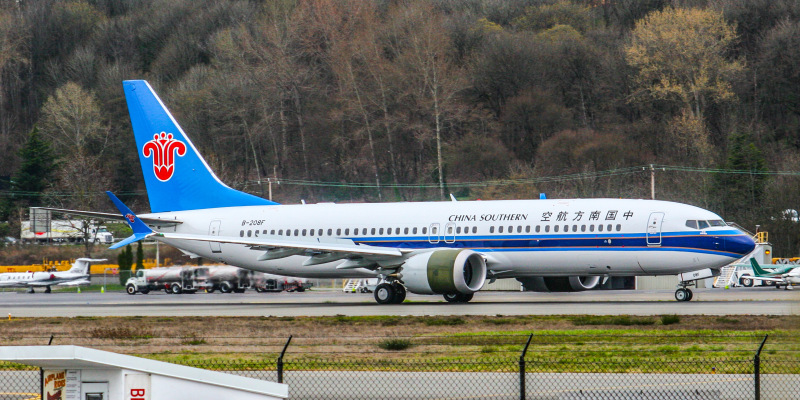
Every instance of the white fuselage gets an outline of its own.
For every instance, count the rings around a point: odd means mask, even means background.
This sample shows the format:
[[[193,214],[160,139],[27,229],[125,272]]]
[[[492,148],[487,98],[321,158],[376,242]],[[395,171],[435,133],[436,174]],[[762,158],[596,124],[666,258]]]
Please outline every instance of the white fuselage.
[[[234,207],[149,214],[142,217],[180,220],[181,224],[170,226],[149,225],[156,231],[240,238],[257,238],[317,242],[353,241],[358,244],[409,249],[468,248],[487,256],[489,268],[495,277],[602,275],[607,276],[666,275],[724,266],[752,250],[752,239],[740,231],[725,225],[691,228],[686,221],[723,221],[718,215],[697,207],[665,201],[614,199],[567,199],[400,203],[279,205]],[[257,260],[264,250],[254,250],[248,245],[156,238],[166,243],[206,258],[249,269],[276,274],[312,278],[356,278],[377,276],[377,272],[367,269],[336,269],[342,260],[316,265],[303,265],[309,255],[297,255],[266,261]]]

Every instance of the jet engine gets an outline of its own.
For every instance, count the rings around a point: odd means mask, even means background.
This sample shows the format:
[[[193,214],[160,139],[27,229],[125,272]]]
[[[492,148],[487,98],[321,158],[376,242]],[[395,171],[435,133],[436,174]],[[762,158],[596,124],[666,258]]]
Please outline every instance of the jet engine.
[[[483,257],[474,251],[462,249],[454,250],[438,250],[412,256],[403,265],[401,272],[401,280],[409,292],[420,294],[449,294],[453,293],[470,294],[480,290],[484,283],[487,273],[486,263]]]
[[[524,287],[527,291],[544,292],[572,292],[590,290],[599,286],[600,282],[600,276],[569,276],[567,277],[526,277],[517,279]]]

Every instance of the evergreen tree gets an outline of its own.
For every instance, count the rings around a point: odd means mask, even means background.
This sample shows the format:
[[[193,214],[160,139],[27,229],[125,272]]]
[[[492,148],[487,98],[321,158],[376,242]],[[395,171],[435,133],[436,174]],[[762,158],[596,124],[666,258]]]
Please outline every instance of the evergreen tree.
[[[12,202],[19,207],[41,206],[41,197],[48,184],[52,179],[52,174],[56,166],[55,158],[49,144],[39,133],[38,128],[34,126],[25,145],[20,149],[21,166],[12,179]]]
[[[722,204],[723,215],[728,219],[739,218],[751,219],[757,205],[761,202],[765,188],[767,176],[760,173],[767,170],[766,161],[761,151],[747,134],[734,134],[729,138],[728,151],[728,157],[723,167],[725,170],[749,171],[749,174],[740,173],[736,174],[724,173],[717,174],[716,181]]]
[[[130,245],[127,245],[118,255],[118,275],[120,280],[120,284],[124,285],[129,277],[131,276],[131,268],[133,264],[133,254],[132,249]]]
[[[144,259],[142,243],[140,240],[138,243],[136,255],[136,271],[144,269],[143,260]]]

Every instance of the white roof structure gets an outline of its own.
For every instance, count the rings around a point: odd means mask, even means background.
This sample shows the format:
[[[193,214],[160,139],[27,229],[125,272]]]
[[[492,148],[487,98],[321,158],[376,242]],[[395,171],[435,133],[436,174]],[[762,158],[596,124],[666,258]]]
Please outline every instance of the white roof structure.
[[[102,369],[117,368],[163,376],[215,386],[283,398],[288,398],[288,385],[218,372],[125,355],[72,345],[58,345],[56,346],[6,346],[0,347],[0,360],[41,367],[47,369]]]

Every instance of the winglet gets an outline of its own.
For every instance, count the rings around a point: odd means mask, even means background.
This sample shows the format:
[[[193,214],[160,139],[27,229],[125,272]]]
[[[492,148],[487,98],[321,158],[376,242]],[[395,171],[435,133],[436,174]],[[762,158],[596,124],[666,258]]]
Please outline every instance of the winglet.
[[[767,274],[769,273],[762,269],[755,259],[751,257],[750,260],[751,265],[755,275],[758,276],[764,276],[769,275]]]
[[[151,229],[142,221],[123,203],[110,191],[106,191],[106,193],[117,208],[124,217],[127,224],[130,226],[133,231],[133,235],[109,247],[111,249],[116,249],[138,241],[155,234],[155,232]]]

